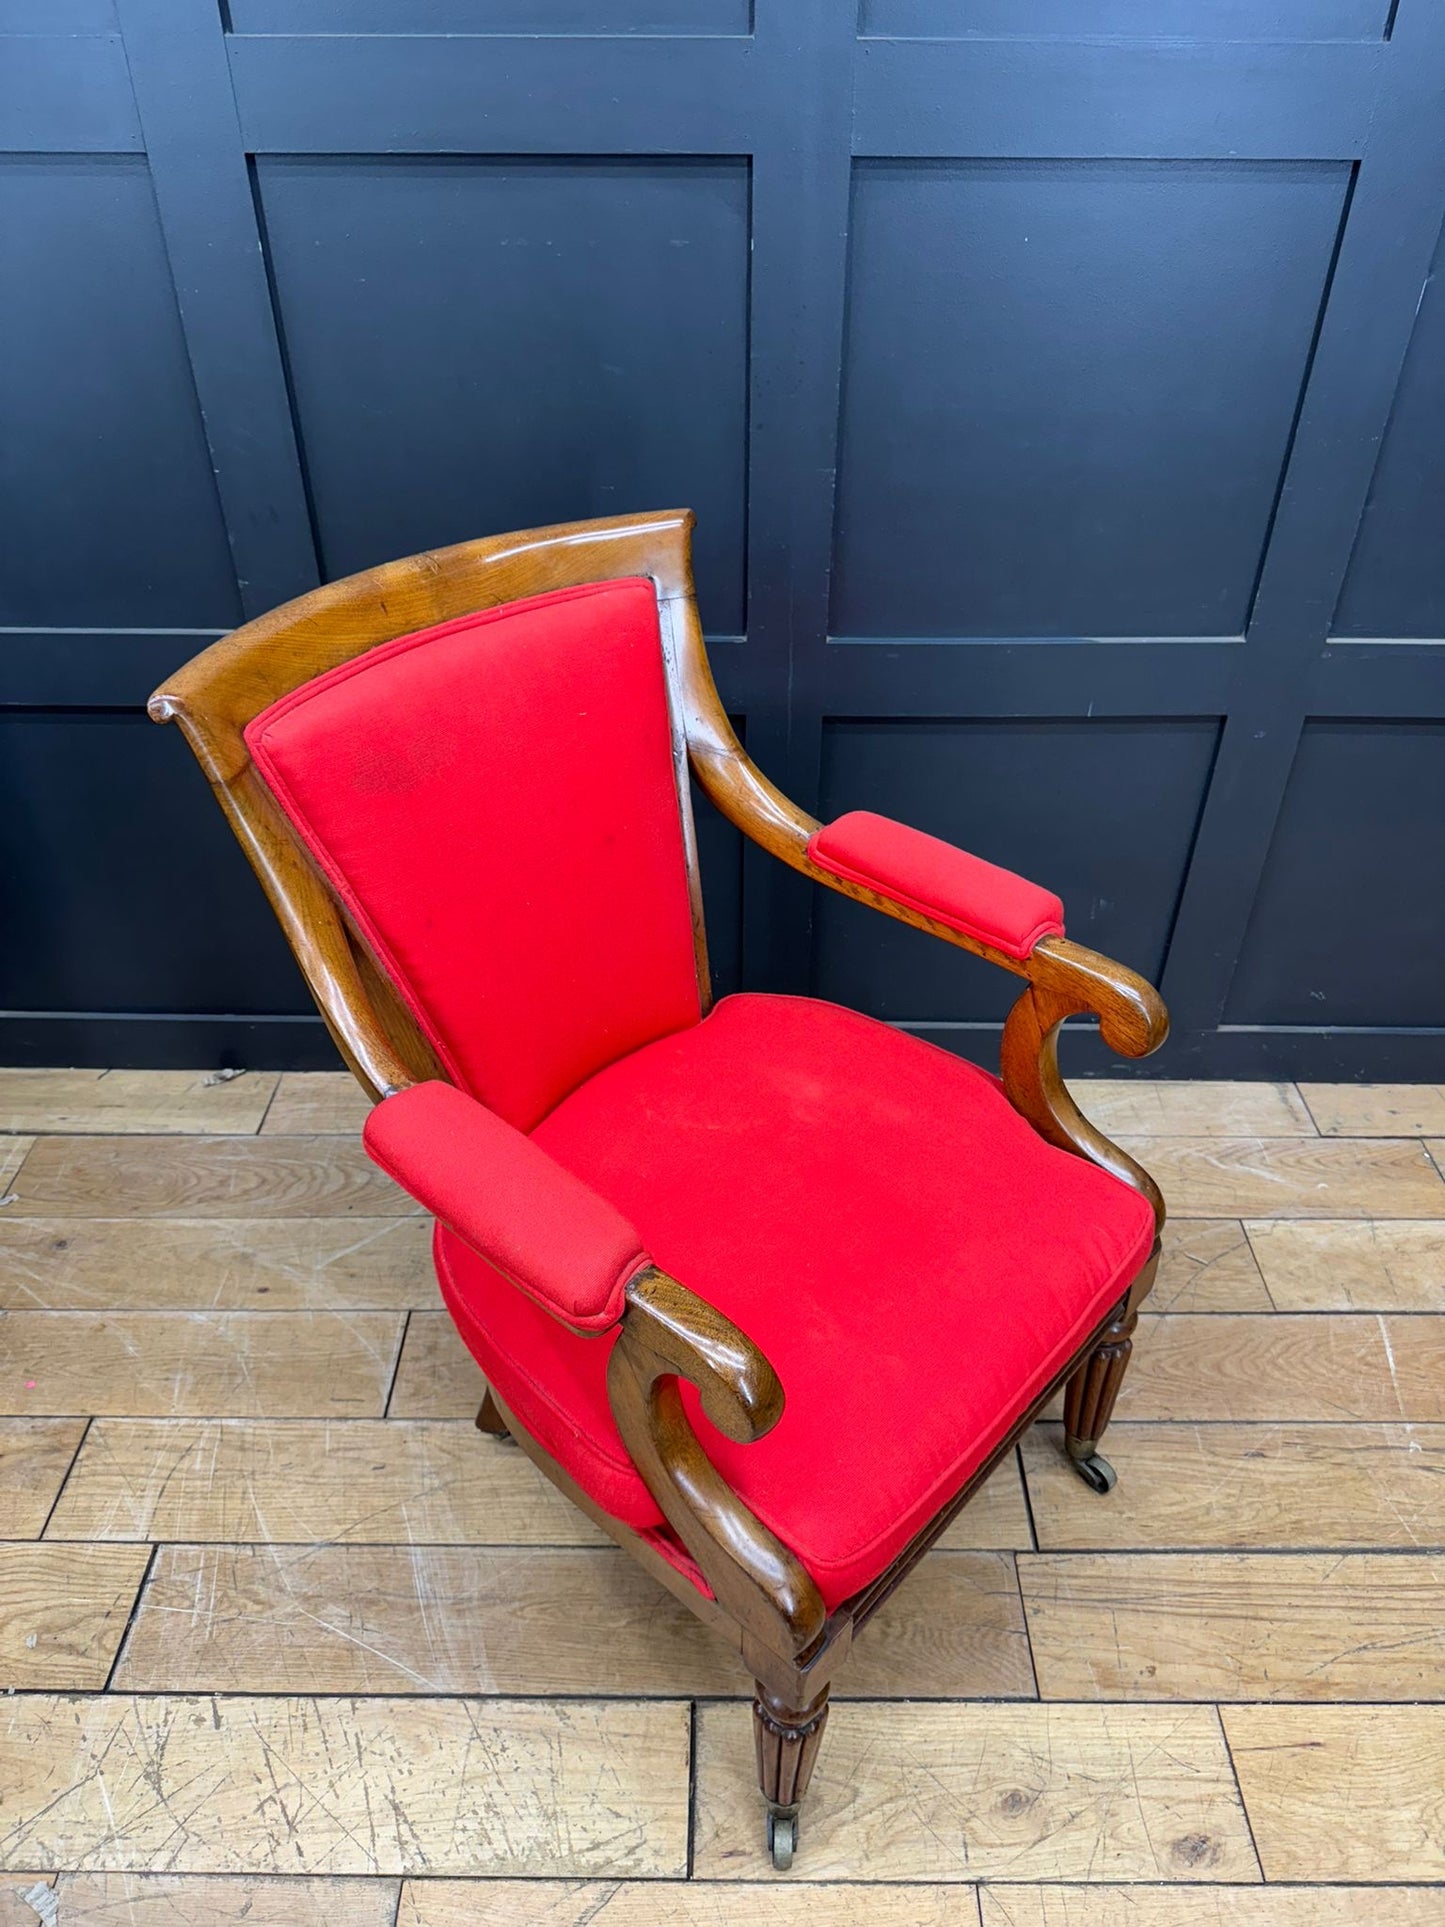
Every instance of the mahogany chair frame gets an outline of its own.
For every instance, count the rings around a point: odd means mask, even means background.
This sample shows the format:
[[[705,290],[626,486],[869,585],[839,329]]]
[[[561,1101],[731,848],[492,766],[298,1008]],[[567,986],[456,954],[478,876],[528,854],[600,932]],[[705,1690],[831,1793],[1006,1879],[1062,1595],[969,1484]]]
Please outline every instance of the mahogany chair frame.
[[[670,707],[678,803],[688,867],[698,987],[704,1013],[712,1002],[688,770],[736,828],[804,876],[1007,970],[1025,982],[1002,1031],[1001,1074],[1007,1098],[1043,1139],[1110,1172],[1145,1195],[1161,1228],[1165,1205],[1150,1175],[1079,1112],[1058,1072],[1057,1035],[1069,1016],[1095,1016],[1106,1044],[1126,1058],[1143,1057],[1164,1042],[1169,1019],[1157,991],[1132,971],[1061,937],[1045,937],[1023,961],[814,865],[806,847],[818,825],[753,765],[729,724],[708,665],[692,584],[690,510],[548,526],[423,553],[323,586],[240,628],[179,669],[149,700],[152,719],[178,722],[260,879],[340,1053],[374,1102],[420,1080],[447,1078],[423,1034],[252,764],[242,731],[263,708],[340,663],[392,638],[536,593],[614,579],[646,576],[655,584]],[[476,1421],[483,1431],[510,1435],[554,1484],[740,1654],[757,1682],[754,1715],[759,1777],[775,1866],[787,1866],[797,1839],[798,1813],[827,1717],[829,1688],[858,1631],[910,1571],[1061,1386],[1065,1388],[1065,1448],[1087,1482],[1105,1492],[1114,1476],[1097,1452],[1127,1365],[1139,1306],[1152,1284],[1160,1247],[1155,1250],[1128,1290],[960,1491],[874,1582],[830,1613],[800,1559],[749,1511],[706,1455],[684,1411],[677,1381],[691,1381],[712,1424],[739,1443],[761,1439],[780,1418],[785,1393],[767,1357],[723,1315],[671,1277],[651,1268],[632,1282],[609,1368],[609,1396],[621,1437],[661,1510],[708,1583],[710,1598],[634,1532],[600,1511],[490,1392]]]

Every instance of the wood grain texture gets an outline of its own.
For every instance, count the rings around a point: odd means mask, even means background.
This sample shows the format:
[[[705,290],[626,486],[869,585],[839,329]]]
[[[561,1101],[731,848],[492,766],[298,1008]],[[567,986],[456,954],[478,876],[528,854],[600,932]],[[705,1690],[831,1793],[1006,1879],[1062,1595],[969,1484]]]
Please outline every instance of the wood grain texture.
[[[1181,1888],[1143,1885],[1124,1888],[1078,1886],[994,1887],[981,1890],[982,1927],[1437,1927],[1441,1917],[1440,1894],[1419,1888],[1229,1886]]]
[[[94,1422],[48,1531],[50,1538],[298,1543],[336,1540],[364,1544],[595,1544],[602,1537],[517,1450],[480,1439],[471,1426],[387,1421],[151,1421],[101,1418]]]
[[[1239,1137],[1316,1136],[1316,1125],[1294,1085],[1281,1082],[1235,1082],[1152,1079],[1090,1079],[1071,1082],[1070,1089],[1081,1110],[1110,1137],[1131,1136]]]
[[[1445,1182],[1418,1139],[1348,1141],[1328,1138],[1192,1138],[1159,1136],[1123,1139],[1123,1148],[1151,1171],[1175,1213],[1183,1217],[1266,1218],[1445,1218]]]
[[[1011,1549],[1032,1548],[1033,1540],[1026,1503],[1020,1461],[1017,1453],[1009,1453],[950,1525],[937,1544],[943,1549]]]
[[[1445,1136],[1445,1084],[1322,1084],[1312,1083],[1299,1086],[1300,1094],[1321,1133],[1349,1137]]]
[[[486,1390],[486,1381],[445,1310],[425,1310],[412,1314],[387,1412],[391,1417],[441,1419],[474,1418]]]
[[[300,1137],[359,1137],[373,1104],[349,1071],[284,1071],[261,1129],[265,1138],[294,1133]]]
[[[281,1076],[278,1088],[261,1128],[263,1134],[331,1134],[358,1138],[371,1107],[370,1101],[350,1072],[287,1072]]]
[[[1253,1221],[1246,1228],[1271,1298],[1280,1311],[1378,1310],[1445,1312],[1445,1226],[1432,1222],[1296,1223]]]
[[[129,1873],[63,1874],[56,1884],[61,1903],[60,1927],[392,1927],[398,1900],[398,1880],[309,1877],[238,1877]]]
[[[213,1073],[146,1070],[14,1069],[0,1069],[0,1131],[43,1133],[174,1133],[255,1134],[278,1086],[277,1073],[247,1072],[218,1081]]]
[[[1044,1699],[1383,1701],[1445,1698],[1445,1556],[1324,1554],[1039,1554],[1020,1556],[1019,1571],[1040,1691]]]
[[[0,1309],[97,1310],[408,1310],[435,1305],[437,1289],[430,1257],[431,1222],[425,1218],[161,1219],[12,1218],[0,1213]]]
[[[21,1870],[13,1873],[0,1874],[0,1927],[35,1927],[41,1916],[27,1897],[36,1886],[55,1886],[55,1874]]]
[[[693,1881],[683,1884],[570,1882],[449,1882],[408,1880],[404,1885],[396,1927],[594,1927],[709,1927],[737,1927],[742,1918],[752,1927],[894,1927],[979,1927],[976,1891],[970,1884],[892,1887],[862,1883],[829,1885],[822,1910],[817,1892],[802,1884],[780,1883],[750,1889],[743,1915],[736,1883]]]
[[[105,1685],[149,1559],[149,1547],[66,1545],[31,1542],[0,1543],[0,1689],[97,1690]]]
[[[15,1539],[38,1537],[61,1489],[86,1428],[83,1419],[0,1419],[0,1538]]]
[[[1116,1407],[1118,1419],[1224,1420],[1392,1420],[1445,1421],[1445,1318],[1415,1316],[1243,1314],[1198,1318],[1186,1315],[1140,1318],[1132,1364]]]
[[[281,1691],[423,1693],[752,1695],[752,1678],[716,1637],[620,1552],[330,1546],[300,1548],[163,1546],[115,1680],[123,1691]],[[856,1696],[1034,1697],[1034,1685],[1012,1559],[993,1552],[934,1552],[885,1608],[856,1649],[840,1690]]]
[[[1348,1880],[1445,1882],[1445,1706],[1406,1707],[1227,1707],[1221,1715],[1266,1877],[1272,1880]]]
[[[963,1704],[894,1706],[859,1702],[837,1709],[814,1773],[802,1850],[792,1874],[803,1881],[968,1879],[1254,1880],[1258,1870],[1215,1714],[1211,1709]],[[698,1717],[696,1872],[702,1877],[756,1879],[759,1873],[757,1800],[749,1772],[751,1736],[736,1706],[706,1706]]]
[[[35,1695],[10,1699],[0,1711],[0,1785],[14,1786],[20,1774],[44,1796],[27,1815],[7,1814],[0,1828],[0,1864],[52,1864],[73,1872],[401,1874],[405,1873],[678,1875],[686,1865],[688,1711],[682,1703],[311,1699],[58,1697]]]
[[[1207,1313],[1222,1312],[1270,1311],[1273,1307],[1243,1225],[1234,1220],[1171,1220],[1164,1227],[1159,1268],[1148,1302],[1152,1310]]]
[[[1102,1498],[1086,1493],[1062,1456],[1057,1425],[1041,1425],[1025,1440],[1024,1453],[1035,1520],[1042,1549],[1389,1548],[1424,1550],[1445,1546],[1445,1427],[1418,1425],[1117,1424],[1109,1429],[1108,1452],[1119,1473],[1117,1489]]]
[[[37,1139],[14,1183],[17,1216],[82,1217],[266,1218],[416,1216],[421,1209],[368,1159],[359,1144],[325,1137],[189,1138],[89,1137]]]
[[[0,1199],[4,1199],[9,1208],[12,1182],[33,1146],[35,1140],[30,1136],[0,1137]]]
[[[137,1417],[381,1417],[401,1338],[402,1318],[393,1312],[199,1312],[12,1311],[0,1315],[0,1412],[18,1415],[114,1414]]]

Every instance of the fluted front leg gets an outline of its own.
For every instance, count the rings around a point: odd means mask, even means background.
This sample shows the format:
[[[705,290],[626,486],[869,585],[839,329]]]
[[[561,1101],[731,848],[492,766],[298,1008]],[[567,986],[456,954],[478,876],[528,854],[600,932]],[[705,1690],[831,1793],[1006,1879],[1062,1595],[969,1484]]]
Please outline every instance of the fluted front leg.
[[[1098,1443],[1110,1420],[1132,1351],[1132,1336],[1137,1324],[1137,1312],[1129,1308],[1134,1301],[1132,1293],[1106,1328],[1101,1339],[1068,1382],[1065,1392],[1065,1449],[1079,1476],[1096,1492],[1107,1493],[1117,1483],[1113,1466],[1098,1453]]]
[[[827,1689],[806,1709],[788,1709],[759,1684],[753,1708],[760,1791],[771,1807],[797,1808],[806,1792],[829,1712]]]
[[[1067,1384],[1065,1396],[1065,1422],[1066,1446],[1069,1456],[1077,1461],[1091,1456],[1109,1423],[1132,1351],[1132,1337],[1137,1325],[1137,1312],[1120,1315],[1106,1328],[1105,1335]]]
[[[799,1808],[807,1790],[829,1712],[827,1687],[806,1708],[788,1708],[758,1681],[753,1713],[760,1789],[767,1806],[767,1843],[775,1869],[785,1872],[791,1863],[799,1838]]]

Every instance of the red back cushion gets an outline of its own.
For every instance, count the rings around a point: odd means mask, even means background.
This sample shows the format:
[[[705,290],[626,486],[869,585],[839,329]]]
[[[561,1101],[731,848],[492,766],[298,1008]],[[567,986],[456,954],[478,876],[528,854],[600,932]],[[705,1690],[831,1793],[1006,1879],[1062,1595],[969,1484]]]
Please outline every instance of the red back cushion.
[[[253,719],[244,735],[257,767],[399,988],[452,1078],[507,1120],[526,1130],[602,1065],[700,1018],[687,882],[654,586],[634,578],[567,589],[494,608],[380,645],[296,690]]]

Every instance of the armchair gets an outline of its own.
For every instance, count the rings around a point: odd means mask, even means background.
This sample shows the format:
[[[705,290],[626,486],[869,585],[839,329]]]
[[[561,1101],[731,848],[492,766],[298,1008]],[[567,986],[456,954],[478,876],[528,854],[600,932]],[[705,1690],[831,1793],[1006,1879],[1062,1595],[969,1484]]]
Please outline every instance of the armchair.
[[[1068,1457],[1098,1493],[1115,1482],[1099,1452],[1156,1263],[1164,1205],[1150,1176],[1080,1115],[1058,1074],[1056,1035],[1068,1016],[1093,1014],[1112,1049],[1138,1058],[1163,1042],[1168,1019],[1156,992],[1132,972],[1068,941],[1056,896],[935,839],[861,811],[822,826],[778,792],[741,749],[713,686],[692,594],[687,512],[573,524],[459,545],[332,583],[240,629],[180,669],[150,701],[153,718],[178,721],[260,878],[341,1053],[375,1103],[363,1136],[368,1153],[433,1214],[440,1292],[490,1386],[477,1425],[512,1438],[581,1509],[739,1651],[757,1683],[753,1713],[772,1864],[789,1866],[833,1681],[856,1635],[1061,1385]],[[1000,1079],[872,1019],[805,997],[711,996],[688,771],[737,828],[804,876],[998,965],[1023,981],[1003,1034]]]

